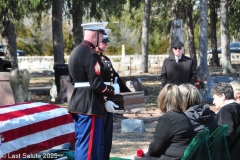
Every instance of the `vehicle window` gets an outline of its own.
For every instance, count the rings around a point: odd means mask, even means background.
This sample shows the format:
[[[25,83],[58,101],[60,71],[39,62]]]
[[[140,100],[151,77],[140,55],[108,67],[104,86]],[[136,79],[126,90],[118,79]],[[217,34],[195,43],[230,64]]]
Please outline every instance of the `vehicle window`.
[[[237,47],[237,44],[236,43],[232,43],[231,42],[230,47]]]
[[[3,45],[0,45],[0,52],[3,52],[4,50],[4,49]]]
[[[240,43],[230,43],[230,47],[240,47]]]

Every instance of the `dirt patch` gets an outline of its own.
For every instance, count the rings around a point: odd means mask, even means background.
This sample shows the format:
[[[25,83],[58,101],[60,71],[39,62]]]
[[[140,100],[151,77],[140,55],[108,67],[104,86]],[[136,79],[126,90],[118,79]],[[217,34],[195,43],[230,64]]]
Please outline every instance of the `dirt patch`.
[[[112,157],[128,157],[136,154],[137,149],[141,149],[148,148],[149,145],[153,137],[154,131],[155,133],[155,128],[157,124],[158,119],[161,114],[158,108],[148,107],[144,108],[142,108],[138,110],[125,111],[125,113],[123,114],[115,114],[114,117],[114,123],[115,129],[114,127],[113,134],[113,140],[111,154]],[[121,120],[128,118],[142,119],[145,125],[146,131],[145,133],[122,133],[121,130]],[[120,125],[116,127],[116,124]]]
[[[146,130],[146,132],[144,133],[121,133],[121,129],[114,129],[113,134],[113,143],[111,152],[111,156],[114,157],[126,157],[134,155],[136,155],[136,153],[137,149],[141,149],[148,148],[153,136],[157,122],[155,120],[154,122],[145,124]]]

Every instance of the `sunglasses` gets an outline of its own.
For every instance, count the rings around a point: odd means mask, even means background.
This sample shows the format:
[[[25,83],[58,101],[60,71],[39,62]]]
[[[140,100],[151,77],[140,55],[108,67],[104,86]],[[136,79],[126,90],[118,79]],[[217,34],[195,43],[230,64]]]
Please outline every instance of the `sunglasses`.
[[[176,51],[177,49],[180,50],[183,48],[181,47],[173,47]]]

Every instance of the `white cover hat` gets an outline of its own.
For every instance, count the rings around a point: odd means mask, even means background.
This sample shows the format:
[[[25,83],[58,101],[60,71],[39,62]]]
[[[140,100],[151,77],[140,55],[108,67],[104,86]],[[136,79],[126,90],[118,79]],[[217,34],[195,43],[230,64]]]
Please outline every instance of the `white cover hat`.
[[[109,22],[93,22],[89,23],[81,24],[81,26],[82,26],[84,30],[89,30],[98,31],[102,31],[103,32],[104,31],[106,26],[108,23]]]
[[[103,33],[103,39],[102,39],[102,42],[110,42],[108,35],[106,32]],[[106,30],[105,30],[106,31]]]

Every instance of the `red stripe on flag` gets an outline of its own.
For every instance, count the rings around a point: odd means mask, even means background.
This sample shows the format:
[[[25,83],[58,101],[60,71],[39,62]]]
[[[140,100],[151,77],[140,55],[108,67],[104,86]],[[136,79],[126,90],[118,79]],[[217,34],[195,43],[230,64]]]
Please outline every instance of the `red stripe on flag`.
[[[66,114],[61,116],[39,122],[24,126],[14,129],[4,132],[2,134],[4,137],[4,143],[7,142],[14,140],[18,138],[39,132],[46,130],[62,125],[66,124],[73,123],[73,120],[70,114]]]
[[[92,150],[94,132],[95,130],[94,131],[95,125],[95,115],[92,115],[92,119],[90,133],[89,143],[88,150],[87,160],[91,160],[91,156]]]
[[[47,150],[59,145],[64,144],[68,142],[72,142],[76,139],[74,139],[75,135],[74,132],[72,133],[67,134],[52,138],[52,139],[39,143],[31,145],[28,146],[20,149],[16,151],[12,152],[0,159],[3,160],[13,160],[11,159],[17,160],[21,158],[24,158],[23,155],[35,154],[45,150]],[[18,158],[11,158],[15,155],[19,155],[22,157]]]
[[[43,105],[45,106],[41,106],[30,108],[25,109],[21,110],[14,111],[2,114],[0,114],[0,121],[4,121],[9,120],[14,118],[18,118],[20,117],[29,115],[40,112],[49,111],[57,108],[61,108],[61,107],[54,105]]]

